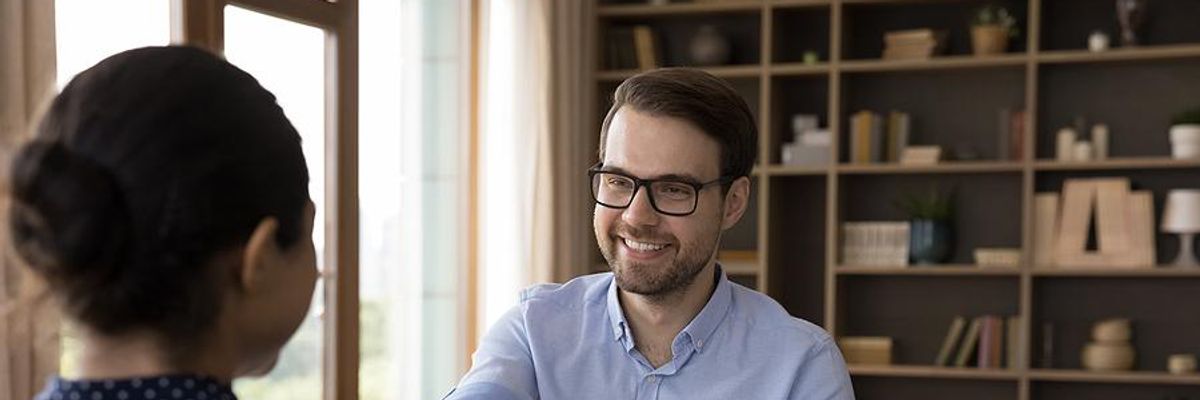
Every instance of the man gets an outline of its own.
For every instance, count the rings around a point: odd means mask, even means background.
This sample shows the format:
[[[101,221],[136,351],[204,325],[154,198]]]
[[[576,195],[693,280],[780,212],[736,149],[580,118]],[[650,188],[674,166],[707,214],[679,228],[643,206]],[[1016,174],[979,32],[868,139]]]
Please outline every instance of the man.
[[[844,361],[833,341],[821,328],[792,317],[769,297],[730,282],[715,260],[722,233],[740,220],[747,206],[757,145],[756,123],[746,103],[727,83],[704,72],[688,69],[660,69],[629,78],[618,88],[600,135],[599,163],[589,171],[595,204],[594,227],[598,244],[613,272],[581,277],[567,283],[536,286],[522,293],[520,304],[501,318],[483,339],[471,369],[448,399],[854,399]]]

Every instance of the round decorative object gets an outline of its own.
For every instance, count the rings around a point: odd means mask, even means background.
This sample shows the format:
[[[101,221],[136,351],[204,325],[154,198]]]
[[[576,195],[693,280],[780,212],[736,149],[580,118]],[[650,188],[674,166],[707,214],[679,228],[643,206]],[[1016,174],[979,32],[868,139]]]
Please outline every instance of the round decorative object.
[[[1107,50],[1110,44],[1110,39],[1108,35],[1101,31],[1093,31],[1088,38],[1088,46],[1090,51],[1095,52],[1101,52]]]
[[[707,66],[728,64],[731,52],[729,41],[712,25],[703,25],[691,41],[690,46],[690,54],[694,63],[698,65],[707,65]]]
[[[1134,364],[1136,353],[1132,346],[1128,343],[1100,343],[1094,342],[1086,345],[1083,351],[1081,359],[1082,364],[1085,369],[1093,371],[1124,371],[1131,370]]]
[[[1180,375],[1195,373],[1197,368],[1197,357],[1192,354],[1175,354],[1168,357],[1168,370],[1171,374]]]
[[[1132,329],[1130,320],[1126,319],[1109,319],[1095,323],[1093,327],[1092,336],[1094,341],[1104,343],[1108,343],[1129,342],[1132,337]]]
[[[1170,127],[1170,139],[1172,146],[1172,157],[1178,159],[1191,159],[1200,158],[1200,124],[1181,124]]]

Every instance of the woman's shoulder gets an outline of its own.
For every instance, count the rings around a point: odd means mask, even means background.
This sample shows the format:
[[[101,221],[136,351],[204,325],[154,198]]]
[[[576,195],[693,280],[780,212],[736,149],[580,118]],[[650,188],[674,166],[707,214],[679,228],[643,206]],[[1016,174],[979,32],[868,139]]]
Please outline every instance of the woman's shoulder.
[[[60,377],[52,378],[42,393],[35,397],[35,400],[167,400],[181,399],[204,400],[237,400],[230,386],[213,378],[196,375],[177,374],[115,379],[65,379]]]

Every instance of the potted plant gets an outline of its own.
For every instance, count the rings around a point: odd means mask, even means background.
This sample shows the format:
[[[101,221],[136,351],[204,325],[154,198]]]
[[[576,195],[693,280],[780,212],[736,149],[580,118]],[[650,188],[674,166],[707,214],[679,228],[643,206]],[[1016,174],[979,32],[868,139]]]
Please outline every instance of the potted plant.
[[[910,221],[910,261],[914,264],[938,264],[947,262],[952,254],[953,244],[954,193],[942,194],[934,189],[925,195],[908,194],[896,205],[907,214]]]
[[[974,55],[991,55],[1003,53],[1007,51],[1009,39],[1018,35],[1015,18],[1006,8],[996,5],[987,5],[978,9],[973,16],[971,33]]]
[[[1200,158],[1200,108],[1195,108],[1178,114],[1174,116],[1169,134],[1172,145],[1172,157],[1180,159]]]

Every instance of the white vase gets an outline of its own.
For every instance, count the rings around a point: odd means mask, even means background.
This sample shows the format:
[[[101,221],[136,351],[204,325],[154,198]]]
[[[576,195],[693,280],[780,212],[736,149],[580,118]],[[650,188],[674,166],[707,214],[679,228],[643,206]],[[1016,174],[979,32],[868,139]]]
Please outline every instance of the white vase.
[[[1172,146],[1172,157],[1178,159],[1193,159],[1200,158],[1200,124],[1179,124],[1171,127],[1169,135]]]

